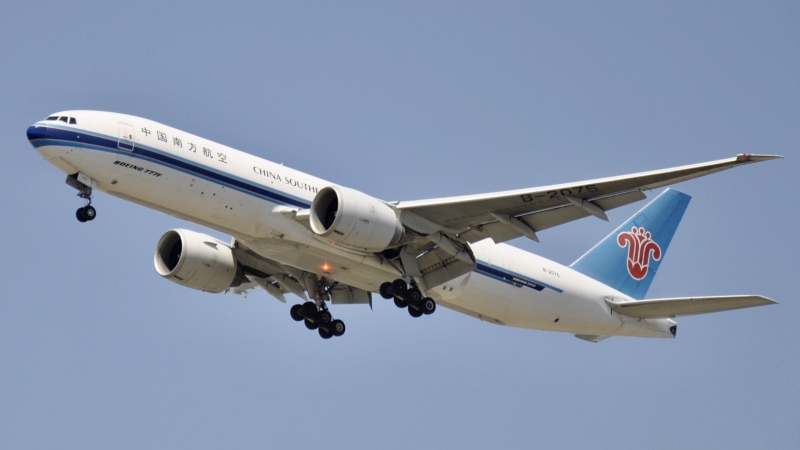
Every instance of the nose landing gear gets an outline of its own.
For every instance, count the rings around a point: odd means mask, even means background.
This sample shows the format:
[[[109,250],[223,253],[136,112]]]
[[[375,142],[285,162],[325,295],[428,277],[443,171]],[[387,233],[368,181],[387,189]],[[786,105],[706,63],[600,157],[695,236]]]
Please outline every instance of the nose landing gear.
[[[67,177],[66,183],[79,191],[77,195],[81,198],[85,200],[85,205],[76,211],[76,217],[79,222],[85,222],[94,220],[96,216],[96,212],[95,208],[91,206],[92,194],[92,188],[96,183],[95,181],[81,173],[78,173]]]

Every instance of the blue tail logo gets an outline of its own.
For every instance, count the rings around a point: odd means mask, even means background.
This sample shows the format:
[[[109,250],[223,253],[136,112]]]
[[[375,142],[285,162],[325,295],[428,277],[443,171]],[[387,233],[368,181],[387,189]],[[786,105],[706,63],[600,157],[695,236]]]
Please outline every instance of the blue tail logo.
[[[635,299],[643,299],[654,278],[687,207],[691,197],[676,190],[667,189],[621,226],[570,266],[575,270],[593,278]]]

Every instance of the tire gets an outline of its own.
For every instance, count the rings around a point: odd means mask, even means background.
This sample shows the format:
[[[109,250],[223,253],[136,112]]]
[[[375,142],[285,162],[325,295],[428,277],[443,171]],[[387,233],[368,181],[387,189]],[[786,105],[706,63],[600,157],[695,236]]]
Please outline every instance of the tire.
[[[385,282],[380,285],[379,292],[381,296],[382,297],[388,300],[393,298],[392,289],[392,283],[389,282]]]
[[[87,206],[82,209],[84,210],[83,214],[87,221],[91,221],[95,219],[96,215],[96,209],[91,206]]]
[[[420,304],[420,309],[425,315],[429,315],[436,311],[436,303],[432,298],[427,297],[422,300]]]
[[[316,329],[320,326],[315,322],[313,322],[308,319],[305,319],[304,321],[305,327],[306,325],[307,329],[312,330]]]
[[[407,291],[407,295],[406,296],[410,304],[413,304],[421,301],[423,297],[421,292],[420,290],[416,288],[412,288]]]
[[[320,311],[315,319],[315,321],[319,323],[319,325],[326,325],[330,323],[332,319],[332,318],[331,314],[327,311]]]
[[[411,306],[409,306],[408,309],[409,315],[410,315],[415,318],[421,317],[423,314],[422,310]]]
[[[76,210],[76,217],[79,222],[83,223],[87,221],[88,220],[85,215],[84,212],[84,208],[80,208]]]
[[[401,279],[396,279],[398,280],[393,281],[391,285],[393,295],[396,297],[404,297],[408,289],[408,286],[405,281]]]
[[[302,310],[302,305],[298,304],[296,304],[292,306],[290,310],[290,314],[293,320],[298,321],[298,322],[303,320],[304,318]]]
[[[320,336],[324,339],[330,339],[333,335],[333,334],[329,328],[325,327],[320,327],[318,331]]]
[[[313,318],[314,316],[318,311],[316,304],[313,302],[310,301],[303,303],[302,308],[303,317],[309,317]]]
[[[408,304],[406,300],[399,298],[396,297],[394,300],[395,305],[399,308],[404,308],[408,306]]]
[[[339,337],[337,336],[342,336],[345,332],[346,328],[344,322],[338,319],[336,319],[331,323],[330,328],[333,335],[334,336]]]

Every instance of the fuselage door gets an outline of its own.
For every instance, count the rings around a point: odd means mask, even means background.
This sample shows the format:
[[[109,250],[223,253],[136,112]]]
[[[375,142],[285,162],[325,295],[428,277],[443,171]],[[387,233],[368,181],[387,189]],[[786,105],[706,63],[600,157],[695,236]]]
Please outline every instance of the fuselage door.
[[[133,151],[134,145],[134,129],[132,125],[121,123],[119,123],[119,133],[118,148],[122,150]]]

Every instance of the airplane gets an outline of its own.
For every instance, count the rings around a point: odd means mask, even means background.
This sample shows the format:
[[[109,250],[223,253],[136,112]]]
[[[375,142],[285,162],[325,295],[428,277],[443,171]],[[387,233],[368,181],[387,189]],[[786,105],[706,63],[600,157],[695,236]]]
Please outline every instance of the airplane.
[[[645,299],[647,293],[691,197],[669,187],[574,263],[567,267],[505,243],[523,237],[539,242],[539,232],[588,216],[608,221],[607,211],[645,199],[645,192],[735,167],[780,158],[776,155],[739,154],[732,158],[620,176],[500,192],[412,201],[385,201],[148,119],[118,113],[76,110],[55,113],[27,128],[27,139],[46,160],[66,174],[66,183],[77,191],[84,204],[75,213],[81,223],[96,219],[92,193],[97,190],[195,223],[231,236],[230,243],[190,229],[170,229],[158,241],[153,258],[157,274],[183,286],[211,293],[231,292],[242,295],[261,289],[285,304],[290,293],[303,300],[290,307],[289,316],[326,339],[345,334],[345,322],[333,318],[328,304],[371,304],[374,292],[416,318],[433,314],[439,305],[496,325],[569,333],[590,343],[614,336],[676,338],[677,328],[674,318],[778,303],[761,295],[740,295]]]

